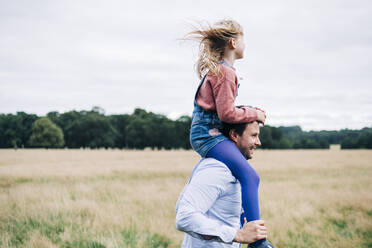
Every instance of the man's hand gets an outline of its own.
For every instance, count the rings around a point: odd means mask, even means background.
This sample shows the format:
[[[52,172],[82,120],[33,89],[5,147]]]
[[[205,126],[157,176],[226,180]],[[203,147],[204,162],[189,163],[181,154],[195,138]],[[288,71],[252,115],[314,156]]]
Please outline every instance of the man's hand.
[[[243,243],[245,244],[252,243],[260,239],[263,239],[267,237],[267,230],[265,226],[264,227],[264,222],[263,220],[259,220],[247,222],[245,217],[244,220],[244,224],[242,228],[238,230],[235,237],[233,241],[236,242]]]

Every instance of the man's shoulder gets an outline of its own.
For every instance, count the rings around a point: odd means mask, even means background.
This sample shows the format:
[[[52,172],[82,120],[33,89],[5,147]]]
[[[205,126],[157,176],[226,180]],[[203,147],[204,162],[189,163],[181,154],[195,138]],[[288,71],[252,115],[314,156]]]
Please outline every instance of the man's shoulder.
[[[198,166],[207,167],[219,167],[228,168],[224,163],[216,159],[212,158],[202,158],[199,162],[200,165]]]
[[[201,168],[212,168],[216,167],[223,168],[228,168],[224,163],[216,159],[212,158],[202,158],[199,162],[197,166]]]
[[[212,175],[215,173],[217,173],[222,174],[220,173],[226,174],[226,176],[232,178],[230,179],[235,180],[235,178],[232,174],[229,168],[222,162],[213,158],[203,158],[197,165],[196,172],[200,172],[205,170]]]

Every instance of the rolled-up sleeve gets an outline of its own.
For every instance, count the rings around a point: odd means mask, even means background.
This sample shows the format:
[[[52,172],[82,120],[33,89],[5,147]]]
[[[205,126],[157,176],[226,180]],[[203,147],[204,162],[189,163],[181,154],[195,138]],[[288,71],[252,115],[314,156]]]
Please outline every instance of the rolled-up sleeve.
[[[176,212],[176,226],[178,230],[185,232],[196,238],[217,241],[227,243],[232,243],[237,231],[237,229],[225,224],[222,222],[208,217],[207,212],[218,198],[222,194],[223,194],[229,183],[231,183],[232,177],[228,176],[230,172],[228,172],[226,167],[219,165],[215,165],[213,170],[203,169],[194,175],[189,183],[181,194],[177,203]]]

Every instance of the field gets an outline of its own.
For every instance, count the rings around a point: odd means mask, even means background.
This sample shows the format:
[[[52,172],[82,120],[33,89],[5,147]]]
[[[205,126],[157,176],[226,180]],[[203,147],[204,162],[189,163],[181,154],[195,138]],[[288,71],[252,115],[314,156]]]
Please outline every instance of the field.
[[[109,150],[0,150],[0,248],[15,247],[81,247],[92,248],[115,247],[179,247],[184,235],[175,229],[175,204],[179,194],[185,184],[194,165],[199,159],[194,151],[131,151]],[[258,150],[251,162],[261,176],[260,196],[261,214],[269,230],[269,238],[278,248],[325,247],[372,247],[372,151],[363,150],[347,151],[342,150],[282,151]]]

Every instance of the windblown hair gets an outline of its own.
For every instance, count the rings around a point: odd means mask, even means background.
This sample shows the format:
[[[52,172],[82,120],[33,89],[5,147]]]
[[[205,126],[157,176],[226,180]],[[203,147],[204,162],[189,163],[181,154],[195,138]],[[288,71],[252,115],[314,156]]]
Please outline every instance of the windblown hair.
[[[207,24],[205,25],[200,24],[200,27],[186,35],[186,38],[194,39],[200,42],[199,47],[199,58],[197,62],[197,73],[201,79],[208,71],[210,71],[217,76],[219,75],[219,63],[222,59],[227,45],[232,38],[236,38],[240,35],[243,35],[243,30],[240,24],[233,20],[227,19],[215,23],[214,25]]]

